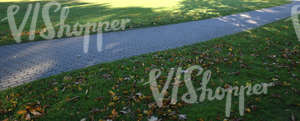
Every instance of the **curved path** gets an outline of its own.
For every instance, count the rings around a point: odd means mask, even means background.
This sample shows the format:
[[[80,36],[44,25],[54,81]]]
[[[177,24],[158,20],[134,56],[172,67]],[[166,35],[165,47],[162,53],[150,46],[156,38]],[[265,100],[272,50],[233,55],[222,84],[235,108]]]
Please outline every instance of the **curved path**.
[[[221,17],[204,20],[190,22],[163,26],[138,29],[118,32],[107,33],[103,34],[103,52],[98,52],[96,48],[96,35],[91,35],[90,47],[89,51],[86,55],[83,50],[83,37],[42,41],[4,46],[0,46],[0,90],[6,88],[16,86],[28,82],[75,69],[83,68],[88,66],[111,61],[156,51],[164,50],[192,44],[231,34],[237,33],[246,30],[251,29],[291,16],[291,8],[295,5],[300,5],[300,2],[294,1],[293,3],[275,7],[232,15]]]

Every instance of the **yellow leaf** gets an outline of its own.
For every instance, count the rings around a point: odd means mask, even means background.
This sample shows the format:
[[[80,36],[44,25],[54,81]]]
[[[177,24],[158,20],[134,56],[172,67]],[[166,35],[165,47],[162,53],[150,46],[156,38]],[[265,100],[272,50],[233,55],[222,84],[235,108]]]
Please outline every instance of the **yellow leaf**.
[[[113,99],[113,101],[116,101],[120,99],[116,96],[114,96]]]
[[[116,104],[113,102],[111,102],[107,105],[112,106]]]
[[[113,91],[109,91],[109,93],[113,96],[115,96],[115,93]]]
[[[246,110],[246,112],[250,113],[251,111],[251,109],[249,108],[244,109]]]

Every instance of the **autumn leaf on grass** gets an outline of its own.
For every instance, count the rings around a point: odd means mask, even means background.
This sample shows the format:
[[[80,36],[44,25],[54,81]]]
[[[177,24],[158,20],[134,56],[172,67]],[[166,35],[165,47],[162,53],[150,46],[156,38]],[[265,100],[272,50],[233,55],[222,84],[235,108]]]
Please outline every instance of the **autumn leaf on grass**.
[[[179,116],[179,120],[187,120],[187,118],[185,114],[180,114]]]
[[[112,113],[112,117],[114,118],[118,116],[118,113],[115,108],[114,110],[113,108]]]
[[[157,117],[153,116],[152,116],[147,120],[150,121],[159,121],[159,119]]]
[[[131,110],[127,107],[123,107],[123,110],[119,112],[122,114],[127,114],[131,112]]]
[[[291,116],[291,121],[296,121],[296,119],[294,113],[292,113]]]
[[[115,96],[115,93],[113,91],[109,91],[109,92],[111,96]]]
[[[33,114],[35,116],[41,116],[43,114],[39,112],[38,111],[33,109],[34,110],[30,110],[31,114]]]
[[[201,118],[196,121],[203,121],[205,120]]]
[[[249,113],[251,112],[251,109],[250,108],[246,108],[245,111]]]
[[[113,101],[118,101],[119,99],[119,97],[118,96],[114,96],[113,99]]]
[[[113,102],[111,102],[107,105],[110,106],[114,106],[116,104]]]
[[[31,120],[31,117],[29,113],[25,116],[25,120]]]
[[[95,98],[95,101],[100,101],[104,99],[104,97],[102,96]]]
[[[20,110],[16,113],[19,115],[23,115],[27,113],[27,111],[25,110]]]
[[[81,98],[78,96],[76,96],[70,99],[68,98],[65,100],[68,102],[76,102]]]

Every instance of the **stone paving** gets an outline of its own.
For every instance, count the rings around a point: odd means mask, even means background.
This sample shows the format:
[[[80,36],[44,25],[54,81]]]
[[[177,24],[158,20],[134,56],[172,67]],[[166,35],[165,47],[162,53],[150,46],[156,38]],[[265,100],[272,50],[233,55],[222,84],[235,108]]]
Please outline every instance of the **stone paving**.
[[[83,48],[83,37],[79,37],[42,41],[4,46],[0,46],[0,90],[5,88],[12,87],[35,80],[47,77],[64,72],[97,64],[116,60],[120,59],[152,52],[164,50],[192,44],[235,33],[254,28],[291,16],[291,8],[295,5],[300,5],[300,2],[294,1],[293,3],[271,8],[264,9],[232,15],[210,19],[162,26],[138,29],[118,32],[104,33],[103,36],[103,51],[98,53],[96,46],[96,35],[91,35],[90,44],[90,48],[88,53],[84,53]]]

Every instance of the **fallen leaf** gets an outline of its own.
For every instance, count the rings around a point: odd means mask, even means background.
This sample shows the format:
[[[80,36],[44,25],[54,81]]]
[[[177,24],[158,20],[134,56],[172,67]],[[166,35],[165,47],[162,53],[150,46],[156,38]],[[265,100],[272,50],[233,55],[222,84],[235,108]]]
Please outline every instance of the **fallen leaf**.
[[[197,120],[199,121],[203,121],[205,120],[201,118],[199,119]]]
[[[113,91],[109,91],[109,92],[111,96],[115,96],[115,93]]]
[[[27,111],[25,110],[21,110],[17,112],[17,114],[22,115],[27,113]]]
[[[160,119],[156,118],[158,117],[152,116],[147,120],[150,121],[158,121]]]
[[[120,99],[116,96],[114,96],[113,99],[113,101],[118,101]]]
[[[291,116],[291,121],[296,121],[296,119],[294,113],[292,113]]]
[[[31,120],[31,117],[29,113],[25,116],[25,120]]]
[[[104,97],[100,96],[100,97],[95,98],[95,101],[99,101],[103,100]]]
[[[78,101],[80,97],[78,96],[76,96],[72,98],[67,100],[69,102],[74,102]]]
[[[33,111],[29,111],[35,116],[40,116],[43,115],[39,112],[35,110],[31,110]]]
[[[113,117],[117,117],[118,116],[118,112],[114,109],[112,111],[112,115]]]
[[[185,114],[180,114],[179,116],[179,120],[186,120],[187,118]]]
[[[83,118],[79,121],[86,121],[86,118]]]
[[[246,108],[245,111],[249,113],[251,112],[251,109],[250,108]]]

